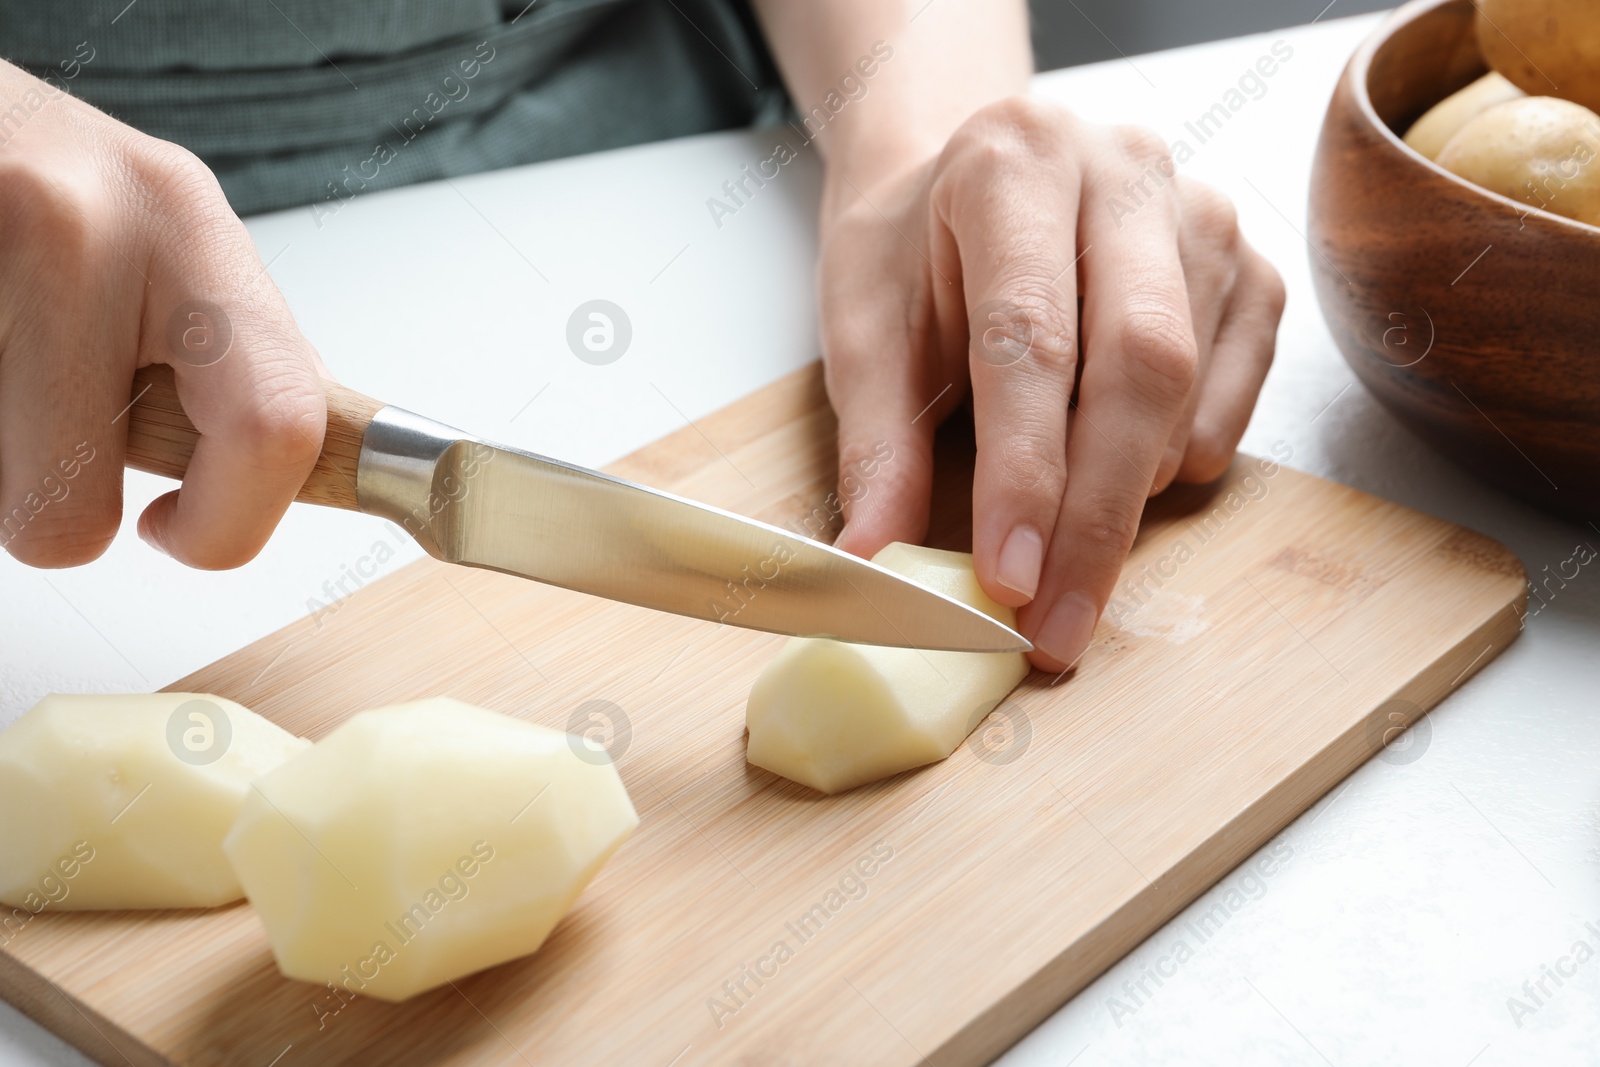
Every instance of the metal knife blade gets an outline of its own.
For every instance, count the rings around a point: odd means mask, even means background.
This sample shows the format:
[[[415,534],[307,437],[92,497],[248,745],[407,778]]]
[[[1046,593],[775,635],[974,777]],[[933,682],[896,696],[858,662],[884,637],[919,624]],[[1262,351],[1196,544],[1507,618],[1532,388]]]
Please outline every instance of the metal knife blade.
[[[648,608],[787,635],[832,637],[851,642],[952,651],[1019,652],[1033,647],[1025,638],[982,612],[867,561],[789,531],[606,474],[476,438],[391,405],[376,411],[362,438],[355,497],[361,510],[399,522],[432,555],[449,562],[495,570]]]

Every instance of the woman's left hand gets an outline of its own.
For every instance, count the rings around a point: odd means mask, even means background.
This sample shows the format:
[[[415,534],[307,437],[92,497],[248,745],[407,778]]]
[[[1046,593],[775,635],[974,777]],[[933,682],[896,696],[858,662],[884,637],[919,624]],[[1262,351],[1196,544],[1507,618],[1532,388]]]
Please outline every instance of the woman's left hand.
[[[994,599],[1019,609],[1019,626],[1037,646],[1031,660],[1045,670],[1064,671],[1081,656],[1115,586],[1147,498],[1175,481],[1206,482],[1223,474],[1243,433],[1272,358],[1285,289],[1275,270],[1242,239],[1229,200],[1177,175],[1164,144],[1146,130],[1093,125],[1054,105],[1016,96],[986,106],[962,123],[941,151],[856,185],[849,155],[830,157],[822,220],[821,317],[828,392],[838,415],[841,476],[892,446],[864,493],[848,504],[839,546],[867,557],[891,541],[921,542],[930,517],[933,430],[970,394],[979,446],[973,494],[973,545],[979,582]]]

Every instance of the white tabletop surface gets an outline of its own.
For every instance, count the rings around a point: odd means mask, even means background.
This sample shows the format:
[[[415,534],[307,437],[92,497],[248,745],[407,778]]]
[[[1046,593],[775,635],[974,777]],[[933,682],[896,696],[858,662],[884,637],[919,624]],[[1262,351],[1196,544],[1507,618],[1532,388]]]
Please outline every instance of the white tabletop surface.
[[[1575,941],[1600,951],[1600,562],[1567,584],[1505,653],[1430,714],[1420,759],[1369,762],[1267,846],[1281,861],[1267,878],[1237,870],[1055,1014],[1002,1059],[1006,1067],[1121,1064],[1572,1064],[1600,1062],[1600,956],[1575,963]],[[742,166],[770,155],[772,133],[741,132],[686,139],[365,197],[318,224],[304,208],[254,219],[249,227],[302,326],[338,376],[353,387],[493,438],[594,466],[610,461],[814,359],[817,349],[812,293],[818,168],[802,159],[717,229],[704,204]],[[1509,545],[1535,575],[1570,558],[1578,541],[1600,545],[1600,532],[1547,517],[1477,482],[1426,448],[1373,402],[1339,356],[1315,306],[1303,237],[1309,166],[1322,113],[1343,62],[1378,19],[1365,17],[1041,75],[1035,90],[1098,120],[1147,124],[1171,140],[1223,95],[1277,39],[1294,54],[1184,169],[1234,196],[1248,237],[1282,269],[1291,292],[1277,359],[1243,448],[1260,453],[1287,441],[1296,466],[1477,529]],[[154,690],[292,621],[384,533],[370,518],[296,507],[261,558],[235,573],[192,573],[149,550],[134,535],[134,516],[165,484],[133,473],[122,535],[102,560],[77,570],[43,573],[0,559],[0,725],[49,692]],[[608,367],[579,362],[563,343],[568,315],[593,297],[620,304],[634,325],[630,350]],[[89,1062],[10,1008],[0,1004],[0,1066]],[[1221,902],[1230,918],[1202,943],[1186,924]],[[1566,956],[1569,976],[1526,992]]]

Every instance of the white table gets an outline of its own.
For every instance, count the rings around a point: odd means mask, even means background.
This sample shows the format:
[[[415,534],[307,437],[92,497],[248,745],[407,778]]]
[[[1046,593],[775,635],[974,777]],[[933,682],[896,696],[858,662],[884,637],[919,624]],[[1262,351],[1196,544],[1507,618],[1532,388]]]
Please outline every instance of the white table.
[[[1413,763],[1371,761],[1269,845],[1288,860],[1260,882],[1235,872],[1049,1019],[1001,1060],[1008,1067],[1050,1064],[1572,1064],[1600,1062],[1600,958],[1586,962],[1517,1021],[1507,1003],[1583,938],[1600,951],[1600,845],[1600,563],[1586,567],[1529,625],[1512,648],[1429,715],[1427,748]],[[307,334],[348,385],[491,437],[595,466],[610,461],[802,365],[816,356],[812,277],[818,172],[811,159],[793,164],[718,230],[704,205],[728,177],[770,153],[773,135],[753,132],[708,136],[500,172],[361,199],[317,225],[305,209],[252,219],[251,230]],[[1364,17],[1042,75],[1035,90],[1100,120],[1143,123],[1198,148],[1185,170],[1234,196],[1248,236],[1284,271],[1291,295],[1275,366],[1243,447],[1259,452],[1288,441],[1294,465],[1478,529],[1512,546],[1532,574],[1568,558],[1580,539],[1600,546],[1600,533],[1540,514],[1478,483],[1424,447],[1356,385],[1325,329],[1313,298],[1302,232],[1310,161],[1323,108],[1345,59],[1378,20]],[[100,562],[74,571],[41,573],[0,557],[0,725],[51,690],[153,690],[292,621],[385,533],[372,519],[297,507],[259,560],[232,574],[191,573],[149,550],[134,536],[133,517],[165,485],[131,474],[123,535]],[[609,367],[580,363],[563,343],[567,317],[580,302],[599,297],[623,306],[635,329],[629,352]],[[1278,39],[1295,51],[1255,98],[1204,146],[1184,130]],[[10,1008],[0,1006],[0,1065],[88,1063]],[[1231,900],[1229,919],[1201,944],[1186,923]]]

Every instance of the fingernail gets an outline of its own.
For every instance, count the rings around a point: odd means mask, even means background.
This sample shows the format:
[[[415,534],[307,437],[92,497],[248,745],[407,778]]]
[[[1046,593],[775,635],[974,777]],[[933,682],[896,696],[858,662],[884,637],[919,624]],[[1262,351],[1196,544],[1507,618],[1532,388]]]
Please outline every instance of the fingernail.
[[[1051,610],[1033,641],[1037,648],[1065,666],[1071,666],[1086,649],[1092,636],[1097,614],[1094,605],[1081,593],[1070,593],[1060,599]]]
[[[1002,546],[997,563],[996,579],[999,583],[1031,600],[1036,592],[1041,573],[1043,554],[1042,536],[1032,526],[1020,525],[1012,530]]]

